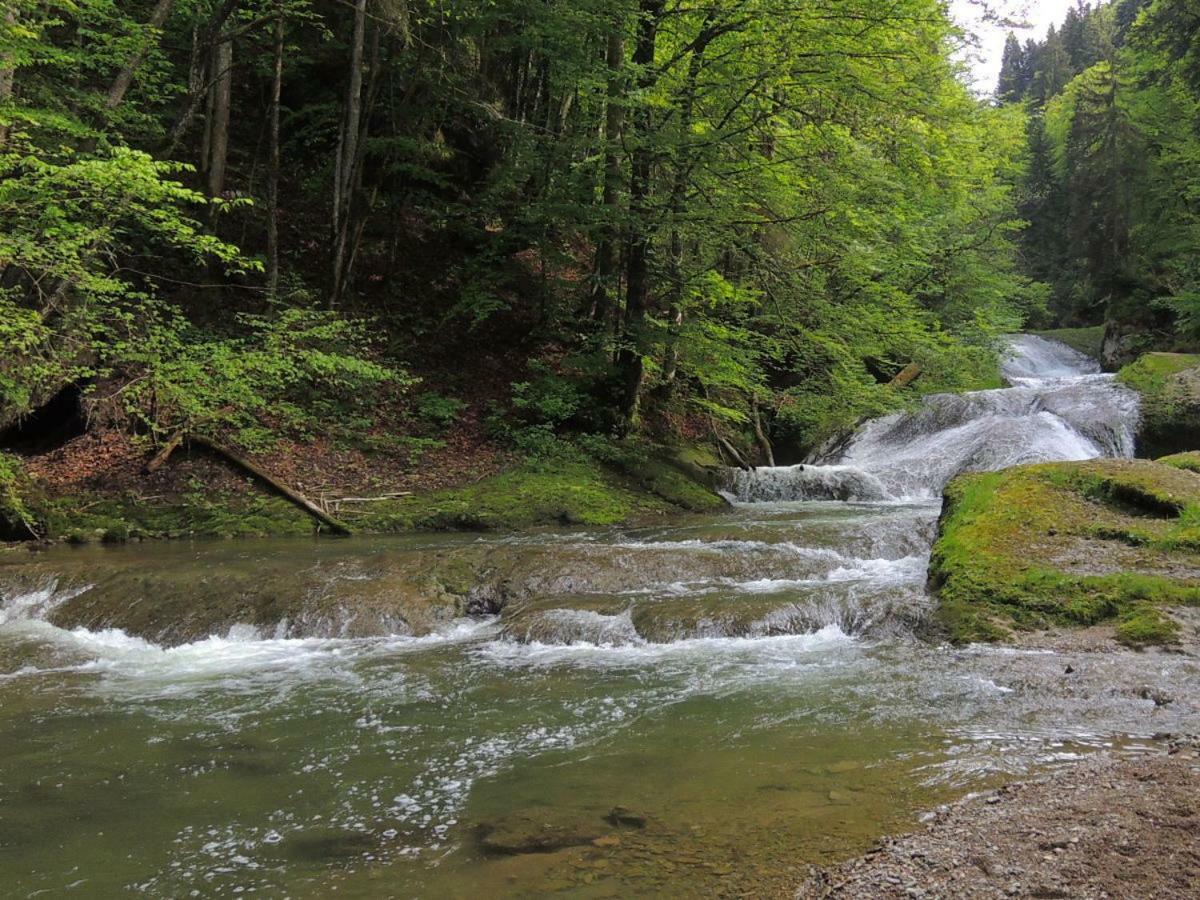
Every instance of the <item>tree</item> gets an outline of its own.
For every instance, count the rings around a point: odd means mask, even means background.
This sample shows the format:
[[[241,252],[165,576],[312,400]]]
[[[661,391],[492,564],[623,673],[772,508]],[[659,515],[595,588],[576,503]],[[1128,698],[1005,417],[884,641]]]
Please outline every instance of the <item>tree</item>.
[[[1014,33],[1009,32],[1004,48],[997,92],[998,101],[1006,103],[1018,102],[1024,98],[1026,60],[1024,49]]]

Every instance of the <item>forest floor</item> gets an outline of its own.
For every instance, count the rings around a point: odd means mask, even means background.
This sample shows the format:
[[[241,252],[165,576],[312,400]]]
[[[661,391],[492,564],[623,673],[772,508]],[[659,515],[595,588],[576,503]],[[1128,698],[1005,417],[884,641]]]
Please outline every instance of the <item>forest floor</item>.
[[[1172,740],[1162,755],[1120,759],[1104,757],[1085,762],[1040,780],[1014,784],[943,807],[930,814],[926,830],[902,837],[886,839],[866,855],[833,867],[813,867],[797,894],[798,900],[825,898],[1130,898],[1195,898],[1200,890],[1200,744],[1194,739]]]

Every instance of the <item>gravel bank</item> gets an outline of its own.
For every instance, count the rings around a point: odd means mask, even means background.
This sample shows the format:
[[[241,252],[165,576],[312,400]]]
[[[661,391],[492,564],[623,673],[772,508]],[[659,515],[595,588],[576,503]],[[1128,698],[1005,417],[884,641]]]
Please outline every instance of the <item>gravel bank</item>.
[[[796,896],[802,900],[822,898],[1121,898],[1200,898],[1200,743],[1175,741],[1163,756],[1088,761],[1043,780],[1016,784],[936,810],[924,831],[885,841],[866,855],[835,867],[813,868]]]

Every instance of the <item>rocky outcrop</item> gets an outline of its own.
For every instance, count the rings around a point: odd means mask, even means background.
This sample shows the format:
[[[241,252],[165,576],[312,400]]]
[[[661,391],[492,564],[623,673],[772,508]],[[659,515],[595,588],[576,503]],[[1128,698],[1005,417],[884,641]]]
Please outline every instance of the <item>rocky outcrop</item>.
[[[1200,355],[1172,353],[1149,353],[1119,371],[1117,378],[1140,395],[1142,419],[1138,439],[1138,451],[1141,456],[1154,457],[1190,450],[1200,450]]]
[[[1166,644],[1178,641],[1185,626],[1171,613],[1172,608],[1200,604],[1200,475],[1179,465],[1141,460],[1100,460],[1087,462],[1044,464],[960,477],[948,486],[930,569],[931,586],[939,599],[939,620],[953,641],[1009,640],[1024,630],[1109,624],[1119,640],[1131,645]]]

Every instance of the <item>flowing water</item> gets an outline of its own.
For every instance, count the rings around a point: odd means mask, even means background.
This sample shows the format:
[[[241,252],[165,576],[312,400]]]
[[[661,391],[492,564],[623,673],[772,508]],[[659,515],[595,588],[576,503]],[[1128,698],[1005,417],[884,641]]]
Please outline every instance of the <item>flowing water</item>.
[[[986,647],[940,648],[915,638],[930,606],[923,584],[941,486],[956,472],[1033,461],[1131,454],[1136,401],[1085,359],[1057,344],[1022,336],[1006,366],[1010,389],[931,399],[917,412],[869,422],[837,456],[815,465],[732,475],[730,512],[637,529],[543,532],[514,538],[463,536],[154,545],[51,551],[0,569],[0,895],[67,895],[377,897],[560,894],[565,896],[786,895],[806,862],[830,861],[863,849],[885,832],[912,826],[918,810],[1008,777],[1066,763],[1104,747],[1137,753],[1156,733],[1195,729],[1200,717],[1200,669],[1190,657],[1165,654],[1058,653]],[[398,589],[389,578],[465,565],[481,583],[471,617],[361,617],[360,603]],[[212,633],[184,635],[140,612],[179,602],[209,616],[216,595],[233,604]],[[1177,699],[1157,706],[1146,688],[1167,685]]]

